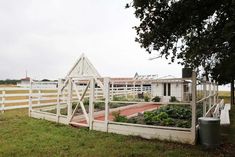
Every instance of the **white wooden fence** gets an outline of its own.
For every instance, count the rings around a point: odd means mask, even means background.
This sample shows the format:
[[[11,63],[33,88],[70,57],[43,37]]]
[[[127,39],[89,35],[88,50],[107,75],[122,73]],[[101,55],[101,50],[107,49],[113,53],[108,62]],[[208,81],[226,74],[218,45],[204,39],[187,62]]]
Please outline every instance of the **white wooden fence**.
[[[29,92],[29,88],[25,88],[14,87],[10,88],[0,88],[0,110],[2,111],[7,110],[24,108],[28,108],[29,98],[30,94]],[[52,105],[56,103],[56,99],[57,93],[56,88],[50,88],[52,89],[47,88],[45,89],[34,89],[32,95],[35,98],[33,99],[32,99],[34,108],[35,107],[40,106],[45,106]]]
[[[27,108],[29,107],[29,103],[30,89],[28,88],[14,87],[10,87],[8,88],[0,88],[0,111],[10,110],[15,109]],[[57,88],[38,88],[38,87],[32,89],[33,93],[32,94],[32,101],[33,107],[41,107],[45,106],[56,105],[57,103]],[[125,96],[132,95],[134,98],[138,93],[143,92],[149,92],[151,91],[151,87],[142,87],[144,88],[138,87],[113,87],[114,88],[111,88],[110,96],[112,100],[114,96]],[[101,88],[95,88],[95,97],[96,99],[103,98],[103,92]],[[74,90],[73,93],[73,100],[76,100],[76,95]],[[89,92],[88,92],[85,97],[88,98],[89,96]],[[79,90],[83,90],[82,88]]]

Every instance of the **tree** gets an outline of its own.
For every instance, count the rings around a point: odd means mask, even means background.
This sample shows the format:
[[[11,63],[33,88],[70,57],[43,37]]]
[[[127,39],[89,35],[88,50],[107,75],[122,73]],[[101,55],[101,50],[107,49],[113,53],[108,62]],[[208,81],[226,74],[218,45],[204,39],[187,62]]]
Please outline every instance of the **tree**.
[[[234,82],[235,74],[234,70],[235,66],[235,0],[134,0],[125,7],[133,7],[135,10],[134,14],[140,21],[140,25],[134,27],[137,33],[136,41],[140,43],[141,47],[145,48],[150,54],[153,50],[159,52],[159,56],[171,59],[170,61],[173,62],[178,58],[177,62],[185,66],[194,68],[203,67],[210,76],[221,84],[224,84],[230,82]]]

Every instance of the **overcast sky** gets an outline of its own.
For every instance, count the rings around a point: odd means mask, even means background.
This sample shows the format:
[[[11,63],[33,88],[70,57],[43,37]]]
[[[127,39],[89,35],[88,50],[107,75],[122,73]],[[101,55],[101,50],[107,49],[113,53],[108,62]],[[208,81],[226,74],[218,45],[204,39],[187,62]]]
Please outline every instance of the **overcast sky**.
[[[149,55],[145,50],[140,48],[139,44],[134,41],[136,33],[132,27],[139,23],[138,22],[131,9],[125,9],[126,0],[100,0],[98,1],[90,0],[14,0],[0,0],[0,79],[13,78],[19,79],[25,76],[26,69],[29,76],[35,79],[41,79],[45,78],[54,79],[64,77],[81,54],[84,53],[90,60],[102,76],[133,76],[135,72],[142,74],[157,74],[160,76],[172,75],[177,77],[181,76],[181,68],[178,64],[168,65],[168,60],[160,59],[149,61],[148,59],[155,54]]]

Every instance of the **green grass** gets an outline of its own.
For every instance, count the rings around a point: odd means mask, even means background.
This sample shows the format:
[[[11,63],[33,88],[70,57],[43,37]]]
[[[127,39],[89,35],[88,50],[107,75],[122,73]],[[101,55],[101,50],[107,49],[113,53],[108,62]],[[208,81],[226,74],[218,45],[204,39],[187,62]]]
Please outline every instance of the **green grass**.
[[[220,99],[224,99],[225,103],[230,103],[230,91],[220,91],[219,90],[218,95]]]
[[[7,157],[16,156],[23,157],[51,157],[64,156],[95,157],[146,157],[155,157],[159,156],[164,157],[164,156],[169,157],[193,156],[198,157],[203,156],[219,156],[232,155],[235,141],[234,131],[235,133],[235,115],[231,116],[232,125],[222,129],[224,141],[219,149],[212,151],[204,150],[200,145],[194,146],[155,140],[146,140],[141,138],[129,136],[124,136],[120,135],[94,131],[90,131],[85,128],[80,129],[54,123],[43,120],[34,119],[27,116],[27,110],[16,110],[14,111],[10,111],[0,114],[0,156]],[[233,108],[232,112],[234,113],[235,109]]]

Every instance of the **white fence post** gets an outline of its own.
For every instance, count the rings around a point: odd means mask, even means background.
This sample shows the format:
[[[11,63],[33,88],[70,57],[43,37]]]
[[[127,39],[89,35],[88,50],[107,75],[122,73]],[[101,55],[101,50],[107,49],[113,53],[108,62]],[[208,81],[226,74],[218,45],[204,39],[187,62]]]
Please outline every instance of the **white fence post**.
[[[213,104],[217,104],[216,97],[216,83],[214,79],[213,84],[213,96],[214,94],[213,101],[214,101]]]
[[[197,82],[196,77],[196,73],[194,70],[192,73],[192,99],[191,103],[192,111],[192,118],[191,127],[192,139],[195,144],[196,134],[196,80]]]
[[[62,83],[62,79],[58,79],[57,95],[57,103],[56,108],[57,122],[59,122],[59,117],[61,113],[60,112],[60,102],[61,92],[62,94],[61,89]]]
[[[29,114],[28,112],[29,116],[30,117],[31,117],[32,105],[32,92],[33,94],[32,87],[33,82],[34,81],[30,80],[30,84],[29,93]]]
[[[211,82],[209,82],[209,97],[210,95],[209,99],[209,108],[213,107],[212,106],[212,98],[211,94],[212,95]]]
[[[1,112],[4,113],[4,112],[5,108],[4,110],[5,104],[5,95],[6,93],[5,88],[2,92],[2,97],[1,108]]]
[[[111,84],[112,82],[111,87],[111,98],[113,101],[114,94],[114,90],[113,92],[114,86],[114,82],[112,80]]]
[[[72,86],[72,80],[73,79],[69,78],[68,87],[68,94],[67,98],[68,96],[67,107],[68,105],[67,112],[67,116],[69,120],[70,120],[72,113],[72,93],[73,95]]]
[[[109,118],[108,120],[109,114],[109,107],[110,95],[109,91],[110,92],[109,86],[110,88],[109,78],[104,78],[104,89],[105,95],[104,93],[105,99],[105,118],[106,130],[108,133],[108,124]]]
[[[42,94],[41,96],[41,91],[42,90],[38,89],[38,105],[39,105],[41,101],[41,98]]]
[[[93,77],[90,82],[90,90],[89,105],[89,129],[92,130],[93,130],[93,126],[94,114],[94,98],[95,86],[95,82]]]
[[[207,86],[206,81],[206,77],[204,77],[203,80],[203,94],[204,98],[207,97],[206,84]],[[203,117],[205,117],[207,108],[207,102],[205,99],[203,102]]]
[[[135,82],[133,82],[132,92],[133,94],[133,98],[135,98]]]

